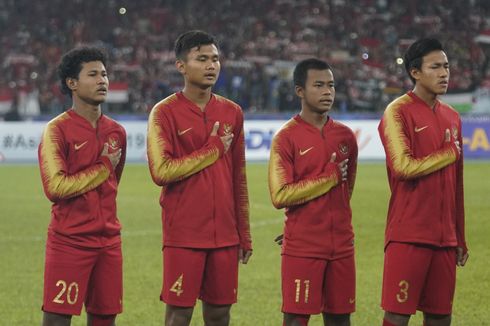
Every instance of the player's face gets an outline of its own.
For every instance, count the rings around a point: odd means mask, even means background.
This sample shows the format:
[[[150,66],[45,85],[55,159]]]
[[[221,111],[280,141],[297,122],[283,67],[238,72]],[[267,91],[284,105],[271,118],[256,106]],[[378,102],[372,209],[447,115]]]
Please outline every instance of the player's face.
[[[330,69],[322,70],[317,70],[311,69],[307,71],[307,76],[304,88],[297,87],[296,91],[298,96],[302,99],[303,107],[313,112],[322,114],[330,111],[334,102],[335,94],[335,87],[333,74]]]
[[[82,63],[82,68],[77,79],[68,79],[67,84],[73,92],[72,95],[91,105],[98,105],[102,103],[106,100],[109,83],[106,70],[104,64],[100,61],[91,61],[93,62]]]
[[[218,49],[214,44],[210,44],[192,48],[188,54],[186,60],[177,60],[176,64],[178,69],[184,76],[186,82],[202,88],[208,88],[213,86],[216,82],[218,78],[220,70],[220,66]]]
[[[412,75],[416,80],[416,85],[425,89],[430,93],[437,95],[445,94],[447,91],[450,73],[448,60],[446,54],[442,51],[437,50],[429,53],[423,57],[422,65],[420,70],[416,69],[412,70]]]

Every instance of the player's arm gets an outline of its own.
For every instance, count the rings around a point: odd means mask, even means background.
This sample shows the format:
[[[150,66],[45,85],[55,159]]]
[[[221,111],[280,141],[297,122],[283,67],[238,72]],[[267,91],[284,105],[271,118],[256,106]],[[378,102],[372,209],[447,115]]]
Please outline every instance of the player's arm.
[[[424,157],[419,158],[415,158],[412,150],[410,146],[410,142],[405,132],[406,127],[404,120],[399,111],[387,108],[379,126],[379,132],[386,154],[386,161],[394,176],[403,179],[412,179],[427,175],[443,168],[455,162],[459,157],[459,144],[451,140],[447,130],[446,129],[445,141],[442,147],[438,150]]]
[[[342,171],[338,164],[334,162],[335,154],[332,160],[326,164],[324,171],[321,175],[317,177],[294,181],[293,152],[293,148],[287,139],[278,134],[274,138],[272,142],[270,155],[269,168],[269,186],[272,203],[277,209],[302,204],[320,196],[326,193],[342,181]]]
[[[102,155],[92,166],[73,174],[68,174],[67,159],[68,148],[64,142],[64,136],[59,128],[54,123],[49,123],[44,130],[38,153],[41,174],[44,191],[49,200],[53,202],[78,196],[94,189],[106,181],[113,170],[113,166],[111,160],[106,156]]]
[[[457,255],[457,265],[464,266],[468,257],[468,249],[466,244],[465,235],[465,222],[464,199],[463,174],[463,166],[464,162],[463,157],[463,152],[461,152],[461,155],[457,163],[456,176],[456,232],[458,244]],[[461,124],[459,124],[458,137],[461,145],[462,143]]]
[[[241,260],[244,264],[248,261],[252,248],[249,220],[249,202],[246,176],[245,147],[245,140],[243,126],[243,115],[239,114],[237,117],[236,126],[234,133],[236,135],[231,147],[233,164],[233,180],[234,194],[235,210],[237,218],[237,224],[240,241],[241,256]]]
[[[148,122],[147,150],[150,172],[153,180],[156,184],[161,186],[184,179],[202,170],[216,162],[225,153],[225,147],[221,139],[217,134],[217,130],[220,124],[214,126],[212,132],[204,146],[202,148],[184,156],[176,158],[174,155],[174,145],[175,139],[173,127],[165,116],[161,111],[154,108],[150,114]]]
[[[118,182],[119,184],[122,175],[125,164],[127,149],[127,138],[125,130],[121,126],[122,131],[121,144],[121,156],[119,162],[115,168],[114,170]]]

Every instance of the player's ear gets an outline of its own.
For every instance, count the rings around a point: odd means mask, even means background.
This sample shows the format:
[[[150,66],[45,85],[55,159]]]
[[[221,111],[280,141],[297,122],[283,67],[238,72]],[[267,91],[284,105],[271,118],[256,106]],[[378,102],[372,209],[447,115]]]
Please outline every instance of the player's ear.
[[[413,67],[410,70],[410,74],[412,77],[412,78],[416,80],[416,81],[420,79],[420,75],[421,73],[420,69]]]
[[[300,86],[297,86],[296,84],[295,88],[295,92],[298,97],[303,98],[304,96],[304,88]]]
[[[76,90],[77,86],[77,79],[69,77],[65,79],[65,82],[68,88],[72,91]]]
[[[177,59],[175,63],[176,68],[181,74],[185,74],[185,62],[181,59]]]

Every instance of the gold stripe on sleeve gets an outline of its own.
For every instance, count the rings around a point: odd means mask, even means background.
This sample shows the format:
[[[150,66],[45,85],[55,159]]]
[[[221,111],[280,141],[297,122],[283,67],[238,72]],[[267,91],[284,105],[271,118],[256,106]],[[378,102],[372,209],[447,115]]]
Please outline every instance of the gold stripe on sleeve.
[[[215,142],[222,140],[218,137],[210,138],[204,147],[178,159],[173,157],[172,131],[171,126],[163,114],[164,107],[158,105],[151,111],[148,122],[147,149],[150,172],[155,183],[161,186],[166,184],[184,179],[200,171],[209,166],[218,160],[220,155],[219,149]]]
[[[338,184],[338,178],[335,170],[325,176],[301,180],[297,182],[293,181],[294,163],[288,151],[288,146],[282,136],[281,132],[274,138],[272,142],[269,166],[269,185],[271,198],[273,205],[277,208],[281,208],[305,203],[324,194]],[[294,121],[285,126],[283,130],[294,124]]]
[[[414,158],[413,154],[409,145],[409,141],[404,131],[404,125],[403,118],[401,114],[401,106],[410,101],[410,97],[406,95],[399,100],[389,105],[384,114],[381,133],[383,133],[387,158],[391,163],[392,169],[395,175],[403,179],[415,178],[429,174],[441,169],[446,166],[456,161],[456,156],[451,147],[444,147],[437,151],[431,154],[421,158]]]
[[[69,116],[65,115],[47,124],[43,135],[40,150],[40,163],[42,179],[45,192],[47,196],[51,201],[55,201],[69,198],[77,196],[94,189],[104,182],[110,175],[109,169],[102,163],[96,164],[84,170],[68,176],[67,157],[65,158],[64,139],[57,125]]]

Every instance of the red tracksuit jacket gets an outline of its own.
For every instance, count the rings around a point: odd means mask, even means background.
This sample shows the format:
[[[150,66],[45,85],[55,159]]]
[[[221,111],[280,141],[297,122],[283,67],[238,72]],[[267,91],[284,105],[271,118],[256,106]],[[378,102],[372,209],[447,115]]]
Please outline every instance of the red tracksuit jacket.
[[[251,249],[251,240],[249,227],[248,194],[246,182],[243,122],[243,113],[238,105],[214,93],[203,111],[180,92],[168,97],[155,105],[149,116],[147,147],[150,172],[154,182],[162,188],[160,202],[162,210],[163,241],[165,246],[196,248],[216,248],[230,246],[239,244],[244,249]],[[231,133],[235,134],[229,150],[224,155],[224,148],[220,136]],[[213,126],[217,120],[220,124],[217,136],[210,137]]]
[[[276,208],[286,207],[286,217],[282,253],[293,256],[334,259],[346,257],[354,253],[354,236],[351,220],[350,200],[355,182],[358,150],[355,135],[348,127],[329,118],[322,131],[304,121],[298,114],[283,126],[274,137],[270,153],[269,172],[269,185],[272,202]],[[343,183],[337,164],[348,157],[348,180]],[[336,152],[336,163],[330,163],[331,154]]]
[[[53,202],[51,213],[51,221],[47,232],[69,243],[86,247],[101,247],[111,245],[120,241],[120,231],[121,227],[116,212],[116,203],[117,187],[124,167],[126,151],[126,133],[122,126],[113,120],[103,115],[99,119],[95,130],[88,121],[70,109],[51,120],[45,128],[38,151],[38,157],[44,191],[49,200]],[[110,159],[100,156],[105,142],[109,143],[109,152],[122,148],[122,153],[120,161],[114,171]]]
[[[385,246],[391,241],[428,244],[440,247],[461,246],[466,250],[464,230],[463,161],[454,144],[456,138],[462,147],[461,123],[459,114],[449,106],[438,101],[433,110],[411,91],[390,103],[384,113],[378,129],[386,154],[388,178],[391,191],[385,238]],[[450,129],[451,142],[445,142],[445,129]]]

